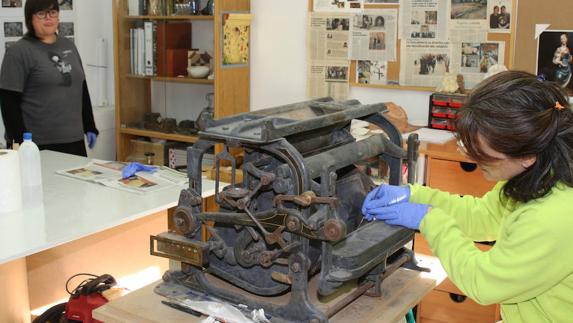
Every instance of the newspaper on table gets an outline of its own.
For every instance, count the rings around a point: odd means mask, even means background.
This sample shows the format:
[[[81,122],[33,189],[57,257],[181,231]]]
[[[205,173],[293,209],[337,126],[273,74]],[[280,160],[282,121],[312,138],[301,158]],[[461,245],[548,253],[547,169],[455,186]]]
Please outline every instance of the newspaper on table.
[[[164,166],[160,166],[154,173],[140,171],[128,178],[122,179],[122,170],[128,164],[122,162],[98,160],[92,160],[87,164],[82,166],[56,171],[57,174],[81,180],[100,184],[109,187],[136,193],[143,193],[157,191],[169,187],[177,185],[178,186],[185,185],[188,181],[187,174],[179,172]]]
[[[351,25],[350,59],[357,60],[371,60],[396,61],[397,13],[397,9],[382,9],[380,10],[366,10],[362,13],[353,15]]]

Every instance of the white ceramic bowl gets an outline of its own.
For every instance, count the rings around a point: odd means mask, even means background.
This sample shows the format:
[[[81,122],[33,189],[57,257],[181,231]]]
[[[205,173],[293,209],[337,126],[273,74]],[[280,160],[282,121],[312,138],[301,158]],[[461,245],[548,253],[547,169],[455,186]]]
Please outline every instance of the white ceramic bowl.
[[[188,70],[188,75],[193,78],[204,78],[208,76],[210,71],[210,68],[207,66],[190,66],[192,67],[188,67],[187,72]]]

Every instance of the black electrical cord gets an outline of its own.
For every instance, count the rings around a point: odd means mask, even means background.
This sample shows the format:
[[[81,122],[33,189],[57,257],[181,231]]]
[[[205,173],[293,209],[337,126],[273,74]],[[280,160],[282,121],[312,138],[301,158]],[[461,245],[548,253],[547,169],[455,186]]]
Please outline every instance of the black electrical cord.
[[[80,292],[82,287],[88,283],[99,277],[99,276],[93,274],[87,273],[79,273],[72,276],[66,281],[66,285],[65,286],[66,290],[71,296],[75,296],[79,295]],[[84,279],[81,283],[76,286],[72,292],[70,292],[69,287],[69,282],[73,279],[79,276],[87,276],[92,278],[90,278]]]

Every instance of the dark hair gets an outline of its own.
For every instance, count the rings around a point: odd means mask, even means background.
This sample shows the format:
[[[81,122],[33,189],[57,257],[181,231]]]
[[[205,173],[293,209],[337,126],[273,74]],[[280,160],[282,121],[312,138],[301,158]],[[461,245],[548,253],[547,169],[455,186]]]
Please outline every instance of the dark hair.
[[[469,158],[477,162],[486,164],[497,159],[486,154],[480,146],[477,138],[479,134],[491,148],[512,158],[535,156],[537,161],[521,173],[508,180],[502,191],[503,196],[517,202],[525,202],[547,195],[557,182],[561,182],[569,186],[573,186],[573,114],[566,95],[556,83],[538,80],[534,75],[519,71],[507,71],[493,75],[482,82],[471,92],[459,114],[455,124],[457,138],[463,143]]]
[[[58,0],[27,0],[25,6],[24,10],[25,16],[25,22],[28,32],[27,30],[26,36],[29,37],[37,38],[32,22],[33,16],[35,13],[46,10],[55,10],[59,11],[59,7]]]

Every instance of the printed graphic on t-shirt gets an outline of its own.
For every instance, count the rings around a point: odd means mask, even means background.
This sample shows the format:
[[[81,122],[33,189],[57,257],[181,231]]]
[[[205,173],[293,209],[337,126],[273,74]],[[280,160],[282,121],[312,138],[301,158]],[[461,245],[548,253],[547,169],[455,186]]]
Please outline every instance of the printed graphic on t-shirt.
[[[49,52],[50,59],[54,64],[54,65],[60,73],[62,77],[62,80],[59,85],[69,87],[72,83],[71,73],[72,67],[70,63],[66,59],[72,51],[70,50],[65,50],[60,54],[52,52]]]

